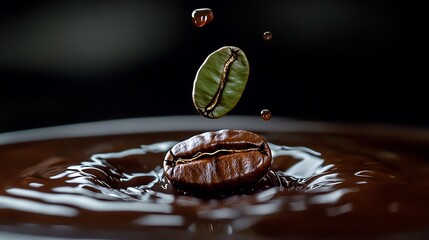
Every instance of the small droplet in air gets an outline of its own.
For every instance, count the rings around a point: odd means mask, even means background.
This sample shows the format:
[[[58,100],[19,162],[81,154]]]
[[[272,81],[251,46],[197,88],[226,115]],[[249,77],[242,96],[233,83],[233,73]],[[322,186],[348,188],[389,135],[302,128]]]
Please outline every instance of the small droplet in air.
[[[264,40],[271,40],[272,37],[272,33],[268,31],[266,32],[264,32],[263,36]]]
[[[192,21],[195,27],[202,27],[211,22],[214,16],[212,10],[209,8],[198,8],[200,9],[195,9],[192,13]]]
[[[263,109],[260,114],[262,119],[266,121],[271,119],[272,115],[271,111],[267,109]]]

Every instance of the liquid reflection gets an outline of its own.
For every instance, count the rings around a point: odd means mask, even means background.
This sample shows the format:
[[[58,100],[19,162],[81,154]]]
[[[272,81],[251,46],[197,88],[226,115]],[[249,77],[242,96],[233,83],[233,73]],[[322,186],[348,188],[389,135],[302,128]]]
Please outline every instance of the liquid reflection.
[[[305,147],[293,147],[279,146],[274,144],[270,144],[270,147],[273,152],[273,158],[281,156],[289,156],[297,160],[297,163],[281,173],[284,175],[288,175],[293,176],[296,178],[307,178],[313,176],[321,167],[324,161],[320,158],[321,154],[315,151]]]
[[[231,225],[226,223],[220,223],[200,222],[196,222],[198,223],[194,223],[189,226],[188,231],[191,232],[205,235],[206,234],[230,234],[234,233],[234,232]]]
[[[70,207],[42,203],[36,202],[31,200],[21,199],[14,197],[0,196],[0,208],[7,209],[11,209],[21,211],[50,215],[70,217],[75,217],[78,213],[78,211]]]
[[[64,204],[74,206],[83,209],[94,211],[126,211],[149,212],[166,213],[170,213],[172,208],[171,205],[145,202],[144,204],[133,202],[119,201],[121,202],[113,201],[108,202],[91,197],[75,195],[65,194],[45,193],[32,190],[15,188],[12,188],[5,191],[11,195],[41,200],[48,203],[59,204]],[[54,212],[51,214],[55,214]]]
[[[286,170],[280,169],[270,172],[274,177],[272,178],[276,179],[281,191],[294,189],[302,191],[308,191],[320,188],[328,188],[342,183],[343,179],[339,178],[337,173],[333,173],[329,174],[328,171],[334,167],[333,163],[324,165],[324,161],[321,157],[321,153],[305,147],[295,147],[279,146],[274,144],[270,144],[270,147],[273,153],[274,163],[275,164],[278,158],[286,156],[290,159],[293,159],[294,163],[286,168]]]
[[[165,215],[155,214],[151,214],[149,215],[143,216],[136,220],[135,223],[140,225],[149,226],[181,226],[185,223],[184,217],[183,217],[179,215]]]
[[[346,203],[346,204],[336,207],[330,207],[326,208],[326,211],[325,211],[328,216],[332,217],[343,214],[349,212],[353,210],[353,204],[351,203]]]
[[[330,192],[321,194],[311,197],[309,200],[310,203],[315,204],[334,204],[338,202],[345,194],[352,192],[356,192],[358,190],[352,189],[341,189]]]

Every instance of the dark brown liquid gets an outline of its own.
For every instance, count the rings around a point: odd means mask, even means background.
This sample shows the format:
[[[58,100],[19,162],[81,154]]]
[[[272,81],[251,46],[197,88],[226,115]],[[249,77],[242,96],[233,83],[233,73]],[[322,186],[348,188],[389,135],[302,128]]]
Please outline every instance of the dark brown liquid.
[[[263,35],[264,40],[271,40],[272,36],[272,33],[268,31],[266,32],[264,32]]]
[[[202,27],[212,21],[214,16],[212,10],[208,8],[199,8],[201,9],[196,9],[192,12],[191,17],[192,15],[192,23],[197,27]]]
[[[264,40],[268,40],[266,41],[270,40],[272,40],[270,39],[274,36],[273,35],[271,32],[264,32]]]
[[[337,237],[346,236],[378,238],[382,236],[427,236],[429,229],[429,141],[414,141],[410,139],[335,134],[307,133],[277,133],[259,132],[270,142],[274,161],[268,174],[253,188],[239,190],[236,194],[217,199],[207,199],[174,189],[163,176],[162,163],[166,152],[177,142],[201,132],[165,132],[160,133],[50,140],[0,146],[1,175],[0,190],[0,230],[32,234],[47,234],[82,237],[107,235],[111,238],[131,239],[140,236],[163,236],[171,233],[176,239],[190,237],[200,234],[231,235],[236,239],[255,237],[265,239],[272,237]]]
[[[272,115],[271,111],[267,109],[263,109],[260,114],[262,119],[266,121],[270,120],[272,116]]]

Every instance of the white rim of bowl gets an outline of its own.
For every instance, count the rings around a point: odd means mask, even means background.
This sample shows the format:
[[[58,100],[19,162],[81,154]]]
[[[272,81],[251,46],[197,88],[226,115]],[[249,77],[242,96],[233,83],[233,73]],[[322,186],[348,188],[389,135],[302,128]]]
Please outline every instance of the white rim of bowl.
[[[403,126],[397,126],[385,124],[359,123],[343,123],[312,121],[307,121],[278,117],[274,117],[268,121],[264,121],[260,117],[252,116],[227,116],[220,119],[209,119],[199,116],[194,116],[165,116],[134,118],[120,119],[80,123],[24,130],[4,133],[0,133],[0,145],[31,141],[78,137],[113,135],[137,133],[165,132],[170,131],[212,131],[222,129],[243,129],[251,131],[278,132],[315,132],[358,133],[367,135],[392,136],[405,136],[410,139],[429,140],[429,129]]]

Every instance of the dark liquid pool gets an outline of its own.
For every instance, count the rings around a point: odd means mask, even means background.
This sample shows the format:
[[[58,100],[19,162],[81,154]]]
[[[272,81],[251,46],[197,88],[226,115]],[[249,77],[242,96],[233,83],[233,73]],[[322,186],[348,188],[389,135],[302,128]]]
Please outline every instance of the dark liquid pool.
[[[269,141],[273,156],[272,167],[262,180],[251,189],[242,189],[230,195],[213,198],[198,196],[173,188],[163,176],[162,164],[165,154],[177,141],[181,141],[201,132],[180,131],[47,140],[10,144],[0,146],[1,177],[0,186],[0,230],[28,234],[81,237],[96,236],[129,239],[145,236],[173,236],[177,239],[204,235],[256,239],[295,237],[363,237],[376,239],[403,236],[429,236],[429,141],[361,134],[256,132]]]

